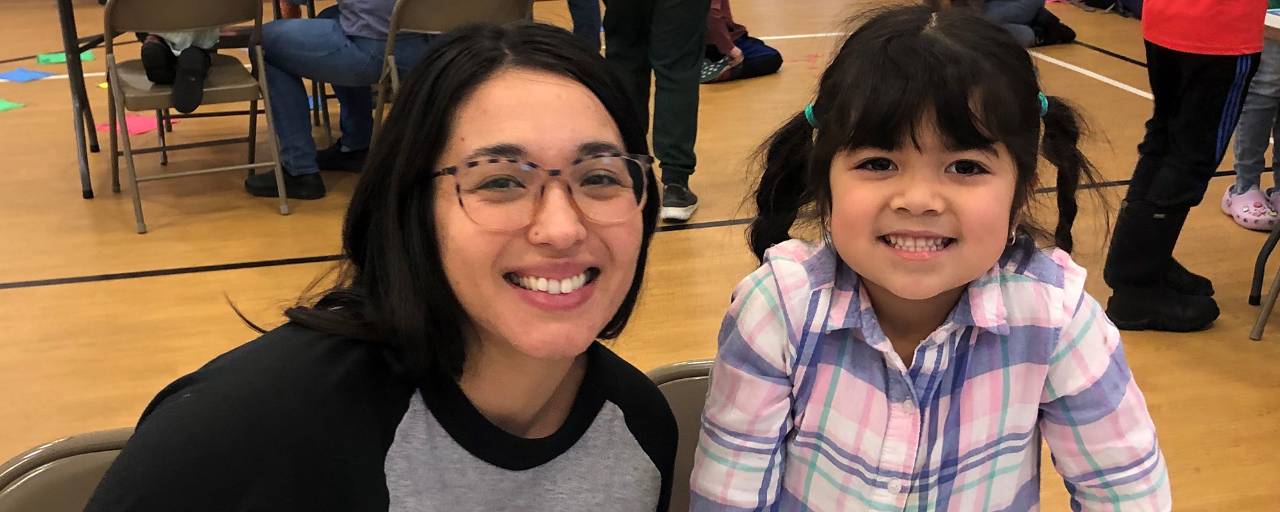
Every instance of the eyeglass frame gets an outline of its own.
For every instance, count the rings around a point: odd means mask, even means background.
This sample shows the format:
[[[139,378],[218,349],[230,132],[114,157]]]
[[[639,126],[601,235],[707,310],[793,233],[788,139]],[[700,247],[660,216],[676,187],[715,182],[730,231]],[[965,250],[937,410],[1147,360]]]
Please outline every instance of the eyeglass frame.
[[[526,159],[496,156],[488,156],[468,160],[456,165],[444,167],[430,174],[432,179],[447,176],[455,177],[455,196],[465,215],[475,224],[489,230],[506,232],[517,231],[525,228],[533,223],[533,217],[529,219],[527,224],[517,228],[505,229],[494,228],[478,222],[467,209],[462,199],[461,186],[457,179],[458,173],[463,170],[476,167],[484,163],[510,163],[519,164],[530,171],[543,171],[549,179],[562,176],[563,168],[547,168],[535,162]],[[636,211],[642,210],[648,197],[649,176],[652,171],[655,158],[647,154],[626,153],[619,151],[606,151],[578,157],[571,163],[570,167],[591,159],[606,157],[622,158],[634,161],[642,167],[641,177],[644,181],[639,189],[640,195],[637,202]],[[583,211],[573,193],[573,188],[571,184],[568,189],[574,208],[586,219],[597,225],[606,226],[619,224],[628,220],[624,218],[616,221],[602,222],[592,218]],[[545,182],[536,199],[541,200],[545,187]],[[538,211],[536,202],[534,212]]]

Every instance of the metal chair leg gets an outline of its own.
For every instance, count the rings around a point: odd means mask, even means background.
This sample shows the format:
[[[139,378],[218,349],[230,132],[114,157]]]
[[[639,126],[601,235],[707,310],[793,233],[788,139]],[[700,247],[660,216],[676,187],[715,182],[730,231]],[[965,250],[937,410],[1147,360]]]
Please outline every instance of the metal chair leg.
[[[1260,301],[1260,295],[1265,273],[1265,268],[1269,258],[1275,247],[1280,240],[1280,223],[1277,223],[1272,229],[1268,237],[1260,251],[1256,259],[1252,283],[1248,301],[1250,305],[1258,305]]]
[[[313,126],[320,126],[319,103],[321,100],[319,93],[318,81],[312,80],[310,86],[311,99],[310,112]]]
[[[326,146],[332,146],[334,142],[332,135],[332,130],[327,100],[328,99],[327,86],[322,82],[317,82],[319,93],[318,98],[320,110],[321,125],[325,136]]]
[[[287,192],[283,177],[284,172],[279,151],[279,141],[273,127],[275,121],[270,109],[271,100],[264,72],[257,76],[266,116],[269,135],[267,139],[274,162],[274,171],[278,193],[279,203],[279,211],[281,215],[288,215],[290,211],[287,199]],[[259,46],[251,50],[255,53],[250,58],[256,58],[258,63],[265,62],[261,47]]]
[[[1266,300],[1259,312],[1259,315],[1250,333],[1250,339],[1257,341],[1261,340],[1264,329],[1277,300],[1277,296],[1280,295],[1280,271],[1279,269],[1275,275]]]
[[[135,215],[136,231],[139,235],[147,232],[143,216],[139,187],[127,125],[124,119],[124,107],[123,92],[115,88],[112,92],[114,105],[117,112],[117,120],[120,121],[116,127],[120,132],[118,136],[123,136],[123,147],[126,164],[126,176],[131,186],[131,194]],[[109,58],[109,72],[114,69],[114,58]]]
[[[160,161],[161,165],[167,165],[168,161],[166,138],[166,132],[164,124],[165,116],[162,110],[156,110],[157,130],[161,152]]]
[[[112,181],[111,186],[113,193],[121,193],[119,166],[119,152],[117,134],[120,121],[117,119],[116,104],[114,100],[114,87],[109,85],[109,114],[109,145],[111,165],[111,175]]]
[[[248,143],[248,163],[252,164],[256,162],[256,145],[257,115],[257,109],[258,101],[253,99],[250,104]]]

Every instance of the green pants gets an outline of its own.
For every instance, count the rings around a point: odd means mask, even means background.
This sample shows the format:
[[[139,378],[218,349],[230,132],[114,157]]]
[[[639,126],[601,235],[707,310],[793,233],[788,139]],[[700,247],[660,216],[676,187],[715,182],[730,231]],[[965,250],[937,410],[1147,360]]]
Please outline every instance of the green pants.
[[[620,74],[628,85],[635,109],[647,129],[651,74],[655,85],[653,121],[653,152],[661,164],[663,182],[670,184],[686,184],[696,165],[695,145],[697,132],[700,63],[703,51],[706,20],[709,10],[709,0],[606,0],[606,9],[603,20],[606,44],[606,59]]]

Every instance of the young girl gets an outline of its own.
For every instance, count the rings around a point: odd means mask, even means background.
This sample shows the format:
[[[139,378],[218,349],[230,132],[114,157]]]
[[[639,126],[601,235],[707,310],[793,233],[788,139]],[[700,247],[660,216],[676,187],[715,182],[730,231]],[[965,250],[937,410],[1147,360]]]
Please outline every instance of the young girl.
[[[1145,403],[1127,367],[1117,331],[1083,288],[1086,272],[1069,258],[1077,186],[1095,173],[1077,146],[1081,131],[1076,112],[1059,98],[1042,96],[1030,57],[1004,30],[972,14],[908,6],[878,13],[849,37],[822,78],[814,104],[792,118],[767,142],[749,244],[764,264],[739,285],[723,326],[691,484],[694,510],[1037,510],[1041,437],[1047,441],[1077,509],[1169,510],[1171,498],[1165,465]],[[1057,166],[1058,225],[1051,238],[1033,223],[1028,204],[1038,183],[1037,155]],[[786,239],[796,219],[816,220],[823,244]],[[1059,249],[1038,250],[1036,239],[1051,240]]]

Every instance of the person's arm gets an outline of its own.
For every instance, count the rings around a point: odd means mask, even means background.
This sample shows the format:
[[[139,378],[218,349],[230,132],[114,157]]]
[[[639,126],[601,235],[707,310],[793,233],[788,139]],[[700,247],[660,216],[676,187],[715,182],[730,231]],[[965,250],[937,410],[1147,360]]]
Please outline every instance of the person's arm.
[[[730,55],[736,48],[731,37],[729,29],[733,20],[728,18],[725,3],[729,0],[711,0],[707,20],[706,40],[709,44],[713,44],[722,55]]]
[[[1054,464],[1066,483],[1074,510],[1171,511],[1170,482],[1155,430],[1143,397],[1131,374],[1125,358],[1119,334],[1095,300],[1082,291],[1068,303],[1078,303],[1051,356],[1041,406],[1040,428],[1053,456]]]
[[[691,509],[695,511],[750,510],[766,508],[777,500],[781,487],[786,437],[792,427],[791,372],[795,342],[800,337],[788,320],[803,322],[805,312],[787,306],[789,301],[781,293],[770,262],[739,283],[719,336],[719,350],[713,370],[691,482]]]

